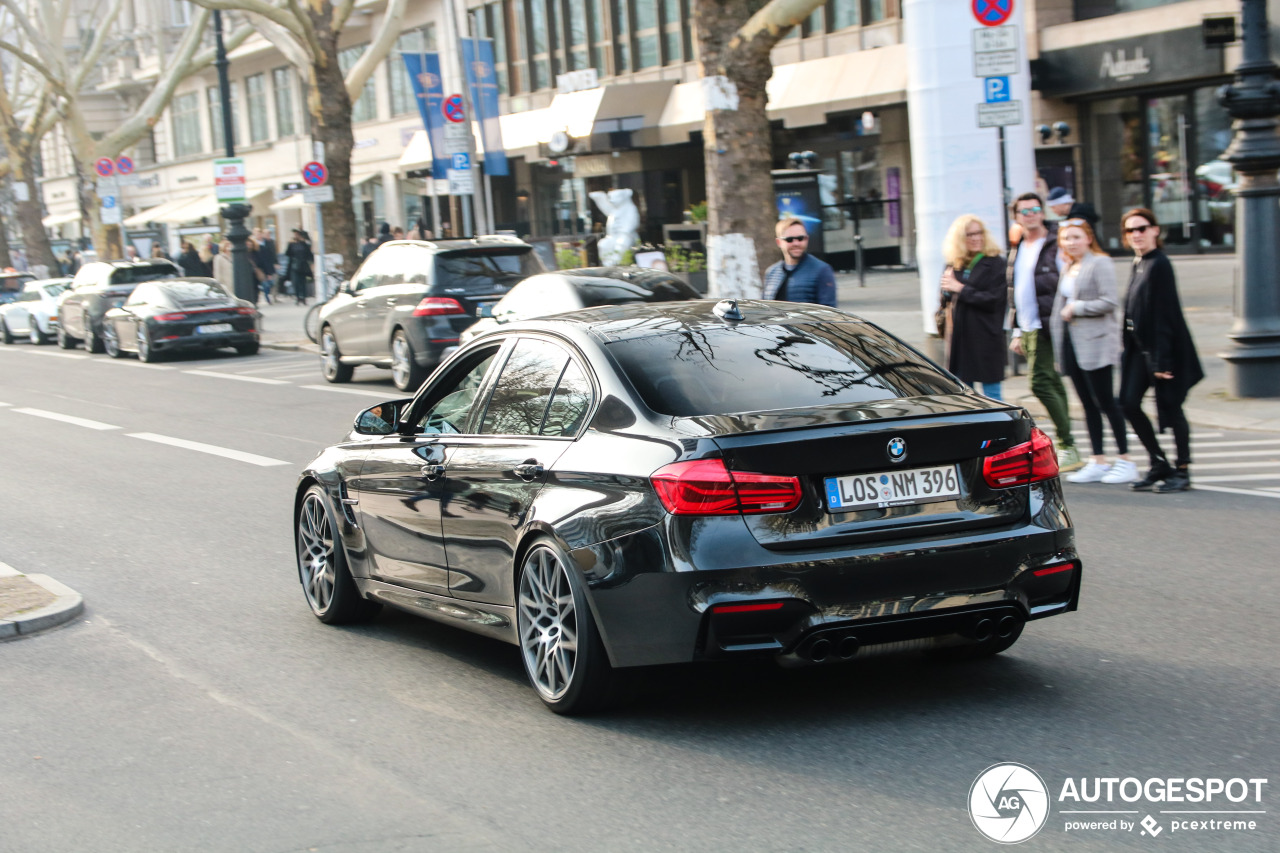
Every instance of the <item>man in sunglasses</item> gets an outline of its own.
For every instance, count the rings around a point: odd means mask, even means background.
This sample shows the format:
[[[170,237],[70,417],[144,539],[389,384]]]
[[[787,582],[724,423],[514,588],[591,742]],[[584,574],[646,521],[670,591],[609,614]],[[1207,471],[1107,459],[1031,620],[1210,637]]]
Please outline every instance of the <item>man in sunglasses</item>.
[[[808,253],[809,240],[807,231],[802,221],[796,218],[779,220],[775,228],[776,240],[784,259],[769,267],[765,274],[764,299],[820,304],[836,308],[836,284],[834,271],[832,267]]]
[[[1050,333],[1050,317],[1060,275],[1056,238],[1045,227],[1044,202],[1037,193],[1029,192],[1019,196],[1013,203],[1013,214],[1023,233],[1022,241],[1009,252],[1007,276],[1011,283],[1009,303],[1011,308],[1010,322],[1013,338],[1010,349],[1027,358],[1031,390],[1047,411],[1054,424],[1058,445],[1059,469],[1065,473],[1084,466],[1071,433],[1067,392],[1056,368]]]

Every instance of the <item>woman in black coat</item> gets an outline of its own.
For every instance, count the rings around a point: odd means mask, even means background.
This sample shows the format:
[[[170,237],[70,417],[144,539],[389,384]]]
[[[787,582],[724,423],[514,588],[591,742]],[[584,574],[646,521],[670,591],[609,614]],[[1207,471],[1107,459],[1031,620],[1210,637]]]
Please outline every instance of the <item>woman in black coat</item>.
[[[1136,491],[1175,492],[1190,488],[1190,430],[1182,406],[1189,391],[1204,375],[1191,334],[1182,312],[1171,262],[1161,250],[1160,226],[1153,212],[1142,207],[1128,210],[1121,219],[1123,240],[1136,254],[1125,303],[1124,348],[1122,359],[1120,401],[1126,418],[1150,455],[1150,469],[1145,477],[1130,486]],[[1173,429],[1177,458],[1171,466],[1143,409],[1142,399],[1154,384],[1159,430]]]
[[[307,299],[310,295],[309,288],[309,283],[312,273],[313,254],[305,232],[295,229],[293,233],[293,238],[285,252],[288,262],[288,269],[287,276],[291,283],[298,304],[305,304]]]
[[[1000,400],[1006,355],[1003,322],[1007,304],[1006,268],[998,247],[979,217],[967,214],[958,218],[949,229],[944,246],[944,256],[948,264],[942,276],[942,299],[949,317],[947,340],[947,367],[956,376],[971,386],[980,382],[984,396]]]

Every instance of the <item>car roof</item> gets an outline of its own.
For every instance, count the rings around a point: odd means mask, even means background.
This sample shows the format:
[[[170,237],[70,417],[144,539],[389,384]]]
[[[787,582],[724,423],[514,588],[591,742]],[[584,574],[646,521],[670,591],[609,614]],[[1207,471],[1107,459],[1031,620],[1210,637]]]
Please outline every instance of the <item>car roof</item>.
[[[146,267],[161,266],[171,266],[178,269],[178,265],[174,262],[163,258],[149,258],[134,260],[123,259],[103,260],[97,260],[89,262],[84,266],[97,265],[103,265],[112,267],[113,269]]]
[[[477,237],[462,239],[423,240],[393,240],[379,245],[375,251],[391,246],[415,246],[422,247],[435,251],[452,251],[482,248],[533,248],[531,245],[516,237],[504,235],[482,235]]]
[[[610,281],[628,283],[650,291],[661,284],[681,280],[669,272],[637,267],[587,267],[539,273],[524,280],[529,281],[536,279],[544,280],[550,276],[566,281],[573,286],[591,286]]]

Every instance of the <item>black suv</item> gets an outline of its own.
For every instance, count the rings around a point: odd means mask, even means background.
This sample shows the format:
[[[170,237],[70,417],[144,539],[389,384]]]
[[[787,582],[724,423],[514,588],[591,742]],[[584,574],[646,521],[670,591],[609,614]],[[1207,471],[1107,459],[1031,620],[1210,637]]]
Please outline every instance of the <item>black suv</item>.
[[[75,275],[71,287],[60,297],[58,311],[57,342],[61,348],[70,349],[83,339],[87,351],[97,353],[104,352],[102,333],[104,316],[109,309],[121,305],[139,283],[147,281],[184,277],[183,271],[174,263],[163,258],[141,261],[116,260],[91,262],[81,267]]]
[[[396,387],[407,392],[416,389],[441,359],[446,350],[456,346],[461,333],[476,321],[480,306],[496,302],[516,283],[545,269],[532,246],[514,237],[484,236],[471,239],[431,241],[390,241],[375,249],[341,290],[321,309],[319,337],[323,375],[328,382],[349,382],[356,365],[371,365],[391,369]]]

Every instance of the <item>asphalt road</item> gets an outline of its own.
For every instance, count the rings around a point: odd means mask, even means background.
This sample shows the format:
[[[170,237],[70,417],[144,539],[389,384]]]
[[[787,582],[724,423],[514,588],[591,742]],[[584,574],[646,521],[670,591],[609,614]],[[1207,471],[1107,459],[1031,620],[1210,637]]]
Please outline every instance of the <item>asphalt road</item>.
[[[1131,849],[1273,851],[1280,845],[1279,655],[1275,545],[1279,502],[1262,494],[1198,491],[1172,496],[1134,495],[1117,487],[1067,486],[1086,574],[1080,612],[1033,623],[1010,653],[980,664],[940,665],[907,655],[801,672],[755,667],[681,669],[663,674],[646,700],[586,721],[562,719],[545,710],[526,683],[514,648],[394,612],[360,628],[326,628],[309,615],[297,581],[289,516],[296,473],[312,455],[344,434],[359,408],[398,394],[373,370],[347,393],[324,389],[312,364],[290,352],[165,362],[163,370],[103,357],[68,358],[51,348],[0,347],[1,559],[25,572],[47,572],[86,596],[84,619],[52,633],[0,645],[0,851],[512,851],[978,851],[999,849],[975,830],[965,806],[974,778],[997,761],[1022,762],[1044,777],[1054,801],[1047,824],[1026,849],[1076,851]],[[1261,803],[1111,804],[1130,822],[1171,809],[1255,810],[1256,831],[1065,831],[1066,810],[1107,806],[1056,802],[1066,778],[1266,777]],[[1209,437],[1205,441],[1280,439],[1257,433]]]

